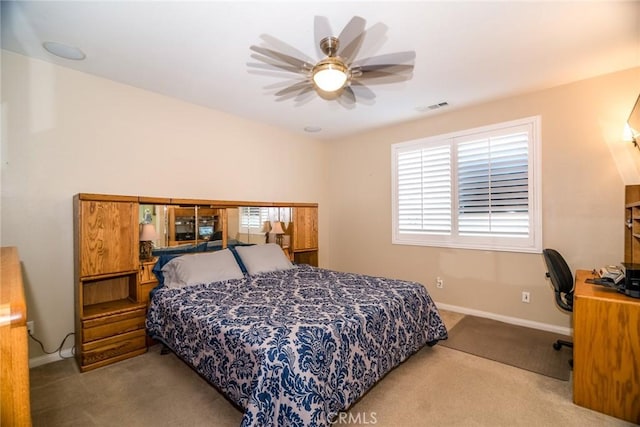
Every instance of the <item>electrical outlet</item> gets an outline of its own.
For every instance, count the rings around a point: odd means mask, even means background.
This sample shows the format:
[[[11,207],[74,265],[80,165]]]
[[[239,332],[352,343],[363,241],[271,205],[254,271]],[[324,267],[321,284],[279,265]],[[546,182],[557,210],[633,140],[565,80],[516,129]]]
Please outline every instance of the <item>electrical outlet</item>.
[[[34,321],[29,321],[26,323],[27,329],[29,334],[32,335],[35,333],[34,328]]]
[[[442,278],[441,277],[437,277],[436,280],[436,287],[439,288],[443,288],[444,284],[444,282]]]
[[[525,303],[529,303],[530,301],[530,293],[525,291],[523,292],[522,293],[522,302]]]

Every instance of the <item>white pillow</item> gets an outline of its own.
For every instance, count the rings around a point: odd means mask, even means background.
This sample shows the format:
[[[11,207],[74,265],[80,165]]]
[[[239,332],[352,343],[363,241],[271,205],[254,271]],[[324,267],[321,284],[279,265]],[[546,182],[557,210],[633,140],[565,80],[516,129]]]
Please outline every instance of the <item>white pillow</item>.
[[[163,273],[165,286],[172,288],[178,288],[191,285],[203,283],[208,283],[243,278],[244,276],[235,258],[229,249],[226,249],[218,251],[184,255],[173,259],[163,266],[162,271]]]
[[[258,273],[292,269],[294,267],[290,260],[288,259],[279,245],[273,243],[249,246],[238,246],[235,248],[249,274],[253,275]]]

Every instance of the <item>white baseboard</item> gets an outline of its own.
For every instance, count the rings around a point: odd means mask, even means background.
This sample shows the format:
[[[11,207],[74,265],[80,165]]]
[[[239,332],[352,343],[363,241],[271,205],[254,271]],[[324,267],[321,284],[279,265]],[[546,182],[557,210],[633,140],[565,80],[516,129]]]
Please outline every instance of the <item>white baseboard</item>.
[[[471,309],[464,307],[457,306],[436,302],[436,306],[444,310],[486,318],[520,326],[523,326],[555,333],[570,336],[572,336],[572,328],[564,327],[523,319],[507,316],[499,315],[498,314]]]
[[[29,368],[32,368],[61,360],[73,357],[72,347],[68,349],[64,349],[59,353],[57,352],[53,354],[48,354],[41,356],[29,359]]]

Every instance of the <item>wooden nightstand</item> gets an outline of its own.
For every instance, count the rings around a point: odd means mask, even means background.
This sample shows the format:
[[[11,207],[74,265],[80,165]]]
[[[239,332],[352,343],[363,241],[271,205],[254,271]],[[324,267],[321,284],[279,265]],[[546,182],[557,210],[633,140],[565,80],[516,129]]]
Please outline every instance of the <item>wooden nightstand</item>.
[[[153,259],[148,261],[140,261],[140,272],[139,283],[138,296],[140,301],[144,303],[148,306],[149,300],[149,295],[150,291],[158,285],[158,281],[155,275],[152,270],[157,261],[157,257]]]
[[[150,297],[150,291],[158,285],[158,281],[152,270],[157,261],[157,257],[148,261],[140,261],[140,268],[138,284],[138,299],[145,304],[145,319],[146,317],[146,311],[148,310]],[[146,342],[147,348],[158,343],[148,336],[146,338]]]

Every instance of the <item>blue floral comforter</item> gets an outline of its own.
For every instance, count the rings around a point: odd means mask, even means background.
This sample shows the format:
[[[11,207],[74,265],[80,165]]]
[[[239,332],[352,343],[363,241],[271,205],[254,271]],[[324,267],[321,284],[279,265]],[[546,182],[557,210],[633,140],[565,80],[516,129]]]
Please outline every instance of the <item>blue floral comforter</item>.
[[[198,285],[180,289],[159,288],[152,297],[147,319],[148,333],[164,342],[177,354],[245,411],[241,426],[327,426],[341,410],[345,410],[388,372],[426,344],[447,338],[447,332],[435,305],[423,286],[417,283],[339,272],[302,265],[290,270],[248,276],[244,279]]]

